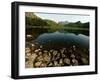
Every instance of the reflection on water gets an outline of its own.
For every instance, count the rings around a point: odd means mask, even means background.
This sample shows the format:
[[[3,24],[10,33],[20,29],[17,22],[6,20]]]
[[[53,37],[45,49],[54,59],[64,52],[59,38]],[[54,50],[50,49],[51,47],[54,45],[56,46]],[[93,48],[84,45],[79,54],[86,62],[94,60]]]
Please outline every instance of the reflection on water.
[[[41,45],[50,47],[54,47],[57,48],[58,46],[58,48],[62,46],[71,45],[81,46],[87,48],[89,48],[89,36],[88,36],[81,34],[75,35],[77,34],[71,33],[60,33],[58,30],[57,32],[51,33],[44,33],[40,35],[34,40],[32,40],[40,44]]]

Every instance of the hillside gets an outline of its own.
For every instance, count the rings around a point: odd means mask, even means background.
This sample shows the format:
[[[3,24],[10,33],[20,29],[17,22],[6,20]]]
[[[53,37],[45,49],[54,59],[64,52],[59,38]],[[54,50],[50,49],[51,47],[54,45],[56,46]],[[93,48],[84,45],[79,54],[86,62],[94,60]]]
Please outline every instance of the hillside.
[[[84,28],[89,29],[89,22],[83,23],[80,21],[74,22],[62,21],[58,22],[58,23],[52,20],[48,19],[43,19],[37,16],[32,12],[27,12],[26,11],[25,16],[26,20],[25,18],[26,23],[24,24],[26,24],[26,28],[31,28],[29,27],[34,28],[35,26],[35,28],[39,27],[40,28],[50,28],[52,30],[57,30],[63,28],[61,27],[68,28],[74,28],[78,29],[76,28],[80,29],[78,28],[86,29]]]

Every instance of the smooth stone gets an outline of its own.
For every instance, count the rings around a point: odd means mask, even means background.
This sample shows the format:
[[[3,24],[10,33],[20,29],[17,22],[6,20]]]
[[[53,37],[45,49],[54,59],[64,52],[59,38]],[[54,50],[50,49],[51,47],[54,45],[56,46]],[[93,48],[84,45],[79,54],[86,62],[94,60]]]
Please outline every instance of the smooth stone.
[[[36,62],[35,65],[36,67],[40,67],[42,63],[43,62]]]
[[[70,64],[70,59],[66,58],[65,57],[64,61],[66,64]]]

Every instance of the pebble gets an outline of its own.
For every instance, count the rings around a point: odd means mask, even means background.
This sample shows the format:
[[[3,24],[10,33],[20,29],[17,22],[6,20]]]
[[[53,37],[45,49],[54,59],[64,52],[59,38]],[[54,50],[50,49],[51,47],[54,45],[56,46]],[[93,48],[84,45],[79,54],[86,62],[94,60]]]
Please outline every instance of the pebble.
[[[31,52],[30,48],[25,48],[25,53],[30,53]]]
[[[35,65],[35,67],[40,67],[42,63],[43,62],[36,62]]]
[[[73,66],[74,65],[78,65],[78,61],[76,59],[72,59]]]
[[[70,64],[70,59],[66,58],[65,57],[64,61],[66,64]]]
[[[71,54],[71,58],[75,58],[75,55],[73,54]]]

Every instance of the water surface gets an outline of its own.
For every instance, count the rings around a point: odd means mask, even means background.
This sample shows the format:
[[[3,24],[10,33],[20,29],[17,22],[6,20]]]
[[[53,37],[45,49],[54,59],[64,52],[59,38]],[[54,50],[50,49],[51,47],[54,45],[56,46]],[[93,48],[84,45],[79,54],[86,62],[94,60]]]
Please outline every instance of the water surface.
[[[34,40],[32,40],[40,44],[41,45],[48,47],[54,48],[65,47],[68,45],[75,45],[81,47],[87,48],[88,50],[89,46],[89,36],[83,35],[85,34],[80,34],[68,33],[64,33],[57,31],[56,32],[50,33],[45,33],[41,34]]]

